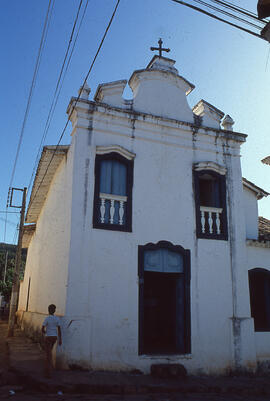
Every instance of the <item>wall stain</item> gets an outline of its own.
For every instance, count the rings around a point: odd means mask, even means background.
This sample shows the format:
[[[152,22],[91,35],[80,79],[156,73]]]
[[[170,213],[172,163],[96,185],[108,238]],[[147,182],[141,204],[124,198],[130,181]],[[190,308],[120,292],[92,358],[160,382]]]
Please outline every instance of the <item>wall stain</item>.
[[[85,219],[87,211],[87,205],[88,195],[88,191],[89,173],[89,167],[90,161],[88,157],[85,161],[85,171],[84,188],[84,203],[83,207],[84,217],[84,227],[85,225]]]
[[[88,142],[88,146],[91,146],[92,139],[93,123],[93,119],[92,115],[91,118],[89,115],[88,130],[88,139],[87,137]]]
[[[236,271],[235,258],[236,254],[235,241],[235,232],[233,224],[233,200],[234,196],[233,183],[232,162],[231,155],[228,150],[229,145],[227,139],[223,143],[223,152],[225,163],[227,170],[227,177],[226,181],[227,185],[227,195],[228,215],[227,213],[228,221],[228,235],[230,255],[230,270],[231,274],[232,296],[232,321],[233,329],[234,363],[234,367],[237,371],[241,366],[241,332],[240,321],[237,317],[237,299],[236,276]]]

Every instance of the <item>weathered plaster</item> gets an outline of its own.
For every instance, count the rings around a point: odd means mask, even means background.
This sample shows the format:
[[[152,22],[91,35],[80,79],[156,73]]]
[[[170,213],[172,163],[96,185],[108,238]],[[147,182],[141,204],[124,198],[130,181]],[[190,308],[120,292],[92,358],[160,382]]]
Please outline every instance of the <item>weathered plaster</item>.
[[[43,266],[43,282],[50,274],[51,266],[44,266],[37,257],[38,250],[42,251],[40,258],[49,253],[52,267],[58,259],[55,243],[64,254],[60,270],[67,272],[60,278],[66,284],[66,291],[58,294],[65,299],[55,302],[64,303],[63,316],[64,345],[58,352],[58,360],[67,367],[72,363],[97,369],[130,370],[136,368],[148,373],[152,362],[179,362],[184,364],[190,373],[224,373],[229,370],[242,369],[254,370],[257,356],[262,357],[266,347],[257,345],[259,338],[254,332],[253,321],[250,315],[248,284],[248,268],[260,252],[261,263],[266,264],[268,252],[246,243],[246,233],[251,223],[243,212],[247,204],[244,198],[240,160],[240,145],[245,141],[246,135],[209,126],[205,126],[203,116],[195,116],[186,101],[186,94],[192,87],[188,81],[177,75],[177,71],[166,58],[160,65],[149,63],[149,69],[135,72],[130,82],[134,92],[133,101],[121,100],[124,81],[100,86],[95,102],[84,99],[72,99],[68,108],[68,114],[73,126],[71,143],[66,166],[62,165],[55,177],[55,186],[58,178],[66,188],[63,192],[66,197],[56,199],[54,193],[57,188],[52,185],[42,212],[49,219],[44,221],[42,213],[37,223],[37,229],[29,248],[32,261],[27,264],[26,279],[34,272],[34,264],[38,264],[38,273]],[[150,356],[138,354],[138,245],[165,240],[191,251],[191,354]],[[95,174],[95,157],[99,150],[115,147],[126,155],[137,154],[134,161],[132,227],[132,233],[97,229],[92,226]],[[193,165],[212,166],[226,176],[229,241],[196,239],[196,222],[193,180]],[[55,239],[55,232],[48,241],[49,251],[39,247],[48,223],[53,231],[58,212],[68,222],[64,229],[64,240]],[[32,313],[44,313],[45,303],[39,304],[38,297],[40,282],[37,274],[31,301],[35,308]],[[24,310],[26,287],[23,286],[19,309]],[[222,115],[211,107],[216,119]]]

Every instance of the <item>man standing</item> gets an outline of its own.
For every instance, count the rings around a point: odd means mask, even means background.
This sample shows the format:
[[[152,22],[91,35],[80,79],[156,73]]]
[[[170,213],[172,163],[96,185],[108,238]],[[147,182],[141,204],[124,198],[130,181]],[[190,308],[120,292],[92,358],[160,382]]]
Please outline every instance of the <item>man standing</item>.
[[[49,316],[45,318],[42,327],[42,334],[45,335],[45,377],[51,377],[52,367],[53,369],[52,360],[52,349],[58,338],[58,343],[60,347],[62,343],[62,337],[61,332],[60,321],[58,317],[54,315],[56,308],[55,304],[48,305]]]

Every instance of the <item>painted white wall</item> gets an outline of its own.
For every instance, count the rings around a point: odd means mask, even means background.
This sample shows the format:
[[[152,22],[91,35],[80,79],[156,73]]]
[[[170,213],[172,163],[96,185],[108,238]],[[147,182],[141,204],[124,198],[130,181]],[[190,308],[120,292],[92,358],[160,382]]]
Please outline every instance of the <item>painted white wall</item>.
[[[94,113],[91,123],[91,130],[87,129],[87,106],[81,103],[79,116],[76,122],[80,128],[74,133],[75,153],[74,176],[78,177],[74,182],[73,197],[71,245],[66,319],[72,322],[66,332],[66,349],[62,350],[69,363],[76,361],[97,369],[130,369],[136,367],[148,372],[152,362],[183,361],[190,372],[221,372],[233,367],[232,336],[231,317],[233,316],[231,270],[236,270],[235,274],[239,283],[243,277],[237,271],[238,265],[242,263],[242,250],[237,253],[237,246],[245,248],[245,232],[242,197],[242,180],[239,156],[239,144],[232,141],[228,147],[228,139],[203,129],[194,133],[189,125],[138,115],[134,122],[123,114],[102,107]],[[191,250],[191,310],[192,355],[158,357],[138,356],[138,246],[151,242],[155,243],[161,240],[166,240]],[[96,146],[107,146],[117,144],[136,154],[134,165],[133,210],[133,226],[132,233],[115,232],[92,228],[95,151]],[[217,241],[196,239],[195,208],[192,175],[192,164],[201,161],[213,161],[230,169],[228,180],[236,180],[230,186],[231,201],[236,209],[230,218],[233,224],[240,222],[241,227],[237,232],[239,239],[232,250],[233,241]],[[248,310],[245,298],[243,303],[235,301],[239,311]],[[229,156],[224,156],[224,145]],[[236,235],[234,231],[230,235]]]
[[[69,254],[70,228],[70,201],[71,195],[68,163],[69,165],[71,161],[63,160],[57,170],[50,188],[44,205],[36,225],[36,230],[32,238],[29,246],[23,283],[21,285],[19,303],[19,311],[25,311],[26,308],[29,278],[31,278],[29,297],[28,311],[48,314],[47,309],[49,304],[54,303],[57,308],[56,314],[60,315],[64,315],[65,311],[66,288],[67,282],[67,269]]]
[[[48,281],[39,301],[37,286],[30,304],[33,311],[43,312],[54,273],[52,266],[60,263],[60,277],[54,287],[57,292],[61,282],[66,288],[66,303],[63,287],[59,290],[57,301],[65,314],[63,320],[63,346],[58,353],[59,360],[66,366],[73,363],[98,369],[126,370],[136,368],[148,372],[153,362],[183,362],[190,373],[223,373],[230,369],[241,366],[255,367],[256,361],[256,351],[253,324],[250,313],[247,270],[252,258],[256,259],[256,254],[246,250],[246,221],[240,161],[240,145],[243,140],[240,136],[189,124],[193,119],[193,114],[187,105],[183,86],[186,82],[161,71],[139,72],[133,84],[134,102],[124,103],[124,109],[119,109],[119,93],[116,108],[112,108],[115,97],[113,91],[110,106],[81,100],[71,116],[73,127],[72,144],[68,154],[69,167],[60,166],[37,225],[37,230],[29,248],[26,277],[31,273],[37,282]],[[158,242],[162,239],[191,250],[191,354],[175,356],[138,356],[138,245]],[[96,146],[105,146],[119,145],[136,154],[134,165],[132,232],[126,233],[92,228],[94,188],[94,173]],[[215,162],[227,169],[227,189],[228,241],[196,239],[195,205],[192,172],[193,164],[202,161]],[[60,224],[52,238],[48,238],[50,227],[61,214]],[[56,208],[57,204],[65,205],[65,212]],[[70,218],[63,222],[71,209]],[[147,113],[160,114],[156,117]]]
[[[243,190],[244,200],[244,209],[245,213],[246,229],[246,238],[249,239],[258,239],[258,203],[256,195],[254,192],[244,186],[244,192]]]

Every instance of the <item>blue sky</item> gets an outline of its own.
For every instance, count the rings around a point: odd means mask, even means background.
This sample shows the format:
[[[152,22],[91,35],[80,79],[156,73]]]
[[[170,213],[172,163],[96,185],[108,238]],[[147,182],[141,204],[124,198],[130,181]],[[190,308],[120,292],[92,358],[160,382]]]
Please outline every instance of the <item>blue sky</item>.
[[[156,45],[161,36],[166,47],[172,48],[168,56],[174,59],[180,74],[197,86],[188,99],[191,106],[202,98],[231,116],[235,121],[234,130],[248,134],[247,142],[242,147],[242,175],[270,193],[270,168],[259,161],[270,153],[269,113],[270,101],[270,66],[268,43],[168,0],[121,0],[117,13],[88,81],[92,98],[99,83],[128,78],[134,70],[146,67],[153,55],[149,48]],[[42,28],[48,5],[48,0],[1,0],[2,10],[0,17],[1,83],[0,108],[1,112],[0,157],[1,163],[0,211],[4,211],[17,147],[41,36]],[[56,0],[38,75],[13,182],[14,187],[28,186],[52,101],[53,95],[78,6],[80,0]],[[67,120],[66,110],[70,97],[76,95],[92,61],[117,0],[89,0],[86,14],[45,143],[49,145],[56,144]],[[16,241],[16,225],[19,215],[9,214],[5,241],[11,243]],[[235,4],[256,12],[256,0],[233,0]],[[270,199],[260,200],[260,214],[270,219]],[[0,242],[4,241],[4,214],[0,212]],[[70,143],[70,125],[63,138],[62,144]]]

